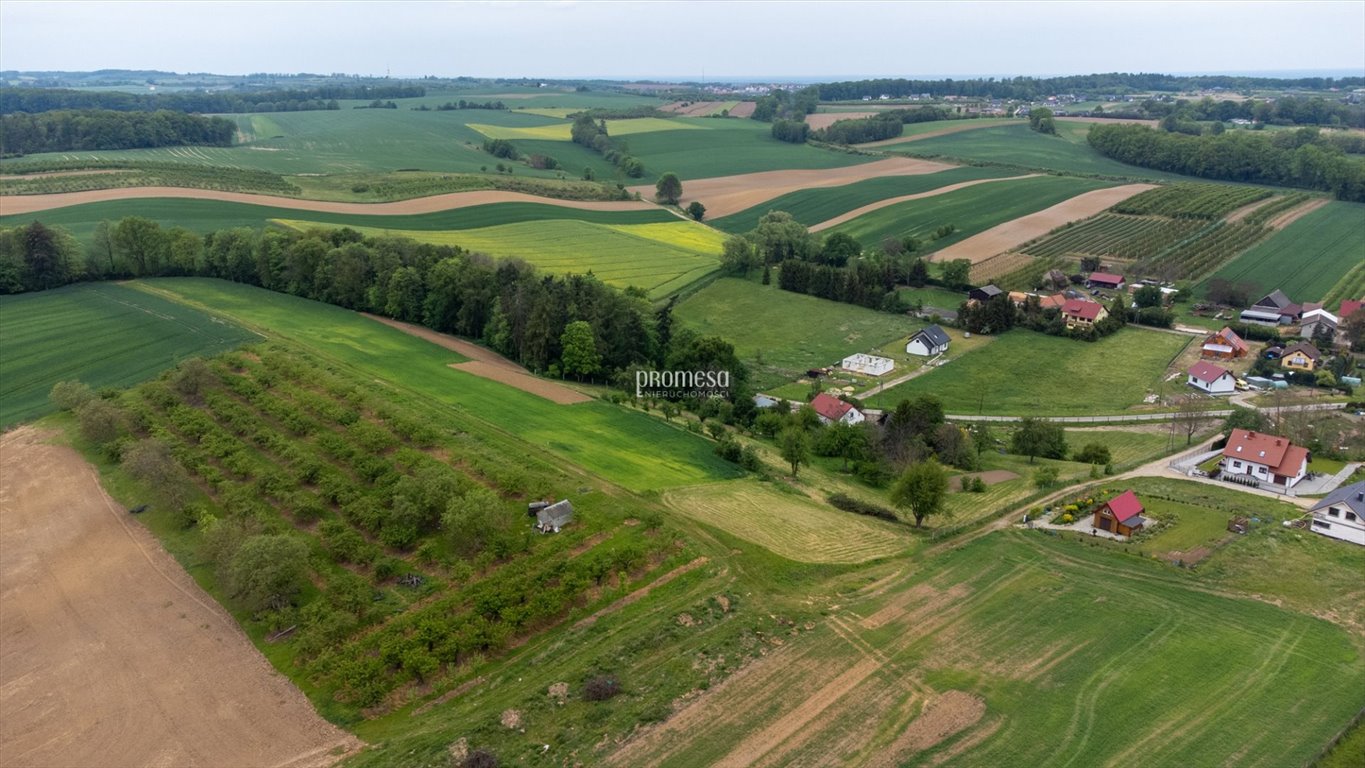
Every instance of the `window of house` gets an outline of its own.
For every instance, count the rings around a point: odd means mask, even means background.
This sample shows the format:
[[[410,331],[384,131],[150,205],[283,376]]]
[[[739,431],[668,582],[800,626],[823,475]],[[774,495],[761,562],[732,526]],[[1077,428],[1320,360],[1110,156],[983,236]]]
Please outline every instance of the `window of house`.
[[[1336,518],[1340,517],[1339,509],[1334,508],[1329,508],[1328,513],[1330,517]]]
[[[1313,527],[1322,529],[1326,530],[1330,530],[1331,526],[1330,524],[1324,521],[1314,519],[1312,523]]]
[[[1234,459],[1233,465],[1234,469],[1240,469],[1242,466],[1242,462],[1235,460]]]
[[[1349,511],[1345,513],[1345,519],[1348,521],[1357,521],[1357,515],[1353,512]]]

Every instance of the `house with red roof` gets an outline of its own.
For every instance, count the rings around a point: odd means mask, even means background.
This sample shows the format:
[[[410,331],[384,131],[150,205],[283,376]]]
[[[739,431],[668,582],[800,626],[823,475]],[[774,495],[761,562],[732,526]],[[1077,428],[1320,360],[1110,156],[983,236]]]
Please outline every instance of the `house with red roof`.
[[[1287,438],[1240,429],[1234,429],[1223,450],[1219,476],[1239,483],[1248,480],[1277,489],[1290,489],[1305,477],[1311,456],[1306,448],[1294,445]]]
[[[1094,512],[1093,527],[1120,536],[1131,536],[1142,529],[1146,521],[1141,515],[1145,510],[1133,490],[1128,490],[1108,501]]]
[[[1231,360],[1246,357],[1249,353],[1249,347],[1245,341],[1229,327],[1224,327],[1223,329],[1205,338],[1201,351],[1201,357],[1208,359]]]
[[[861,423],[866,420],[864,414],[852,405],[827,393],[820,393],[810,403],[823,425],[837,422],[853,425]]]
[[[1099,303],[1082,299],[1068,299],[1062,307],[1061,314],[1068,329],[1090,329],[1096,323],[1108,317],[1108,311]]]
[[[1189,369],[1187,383],[1191,386],[1204,392],[1217,395],[1224,394],[1231,394],[1235,389],[1236,379],[1232,372],[1222,367],[1207,361],[1199,361]]]
[[[1124,278],[1120,275],[1110,273],[1098,272],[1092,272],[1087,279],[1087,286],[1095,288],[1102,288],[1115,290],[1119,290],[1123,288],[1125,284]]]

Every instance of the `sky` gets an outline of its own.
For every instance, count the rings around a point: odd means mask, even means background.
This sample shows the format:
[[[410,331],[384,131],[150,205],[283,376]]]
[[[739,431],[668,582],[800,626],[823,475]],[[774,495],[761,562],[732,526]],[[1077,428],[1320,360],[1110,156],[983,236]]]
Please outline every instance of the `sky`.
[[[41,2],[0,1],[0,70],[147,69],[225,74],[310,72],[373,75],[716,80],[723,79],[968,76],[973,75],[1053,75],[1103,72],[1232,73],[1309,71],[1365,74],[1365,0],[1260,2],[721,2],[715,0],[624,2],[547,1],[415,2],[176,2]]]

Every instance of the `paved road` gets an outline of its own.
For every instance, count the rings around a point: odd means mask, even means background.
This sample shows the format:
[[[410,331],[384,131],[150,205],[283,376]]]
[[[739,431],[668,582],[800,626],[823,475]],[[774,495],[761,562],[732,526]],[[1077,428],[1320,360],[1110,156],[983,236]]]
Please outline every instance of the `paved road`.
[[[1170,421],[1185,415],[1177,412],[1076,416],[1041,416],[1036,418],[1065,423],[1092,423],[1157,422]],[[950,421],[1015,422],[1022,420],[1023,416],[1004,416],[948,414],[944,417]],[[1319,403],[1294,406],[1286,406],[1278,410],[1286,412],[1299,411],[1340,410],[1345,409],[1345,403]],[[1225,417],[1233,413],[1232,409],[1218,409],[1198,412],[1201,417]],[[1272,407],[1246,406],[1263,410],[1272,410]]]

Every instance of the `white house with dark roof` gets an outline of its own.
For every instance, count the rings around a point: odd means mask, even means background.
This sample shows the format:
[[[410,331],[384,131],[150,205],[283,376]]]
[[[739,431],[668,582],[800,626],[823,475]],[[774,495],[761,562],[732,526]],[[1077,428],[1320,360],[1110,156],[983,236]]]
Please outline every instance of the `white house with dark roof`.
[[[1191,386],[1204,392],[1217,395],[1224,394],[1231,394],[1235,389],[1235,377],[1232,372],[1208,361],[1199,361],[1189,369],[1187,383]]]
[[[1361,545],[1365,545],[1365,480],[1339,489],[1324,498],[1309,511],[1312,515],[1311,530],[1317,533]]]
[[[926,328],[922,329],[912,336],[906,346],[906,353],[921,356],[933,356],[947,352],[951,338],[939,325],[931,325]]]

